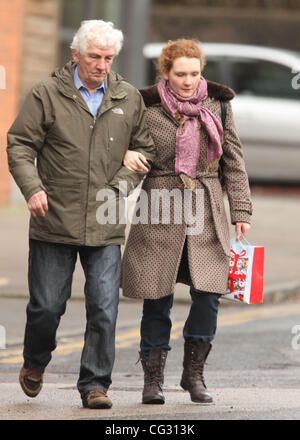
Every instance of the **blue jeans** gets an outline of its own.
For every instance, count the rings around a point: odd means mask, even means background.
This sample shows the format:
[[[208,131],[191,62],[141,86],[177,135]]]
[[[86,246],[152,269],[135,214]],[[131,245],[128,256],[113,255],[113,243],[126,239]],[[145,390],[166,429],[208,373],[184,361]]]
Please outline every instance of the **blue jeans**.
[[[144,300],[141,324],[141,340],[140,345],[141,353],[145,359],[147,359],[150,348],[159,348],[167,350],[171,349],[169,344],[172,324],[170,313],[173,303],[173,295],[168,296],[153,300],[148,299]],[[196,342],[209,343],[214,339],[216,331],[218,310],[220,294],[196,291],[191,285],[190,292],[192,303],[183,330],[184,341],[198,343]]]
[[[66,309],[66,303],[71,294],[72,279],[78,252],[85,275],[85,292],[86,315],[87,322],[81,359],[80,373],[77,386],[81,396],[96,388],[106,391],[111,383],[111,375],[115,357],[115,329],[118,310],[119,294],[120,265],[121,257],[120,246],[114,245],[103,247],[86,247],[44,242],[31,239],[29,243],[29,265],[28,276],[30,296],[30,300],[27,306],[27,320],[24,341],[24,358],[25,366],[43,371],[50,361],[52,352],[56,347],[56,333],[60,320]]]

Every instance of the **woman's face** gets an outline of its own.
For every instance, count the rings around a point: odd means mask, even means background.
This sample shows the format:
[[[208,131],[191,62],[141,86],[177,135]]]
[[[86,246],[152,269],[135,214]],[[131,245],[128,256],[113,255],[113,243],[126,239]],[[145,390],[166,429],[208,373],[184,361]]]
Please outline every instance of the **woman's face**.
[[[181,57],[175,59],[173,63],[172,67],[169,72],[163,73],[164,79],[169,81],[169,85],[176,93],[185,98],[188,98],[192,96],[198,85],[201,77],[201,71],[200,60],[197,58],[193,58]]]

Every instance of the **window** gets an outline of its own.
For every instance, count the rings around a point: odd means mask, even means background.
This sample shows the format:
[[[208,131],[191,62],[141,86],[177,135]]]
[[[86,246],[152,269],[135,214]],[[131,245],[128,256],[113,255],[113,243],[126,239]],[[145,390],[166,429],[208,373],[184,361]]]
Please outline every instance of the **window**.
[[[160,80],[160,73],[158,69],[158,59],[154,58],[151,59],[147,59],[146,62],[146,85],[148,86],[152,85],[156,83]]]
[[[220,83],[222,82],[221,77],[220,65],[220,61],[215,60],[212,58],[207,58],[206,60],[206,64],[203,70],[203,76],[208,80]]]
[[[232,86],[235,90],[237,94],[246,95],[250,95],[288,99],[300,99],[299,91],[294,89],[292,86],[292,80],[295,75],[288,67],[272,62],[262,60],[246,58],[232,58],[229,60],[232,65]]]
[[[244,8],[257,8],[276,9],[280,8],[293,9],[299,9],[299,0],[153,0],[154,5],[172,5],[176,4],[203,7],[221,7]]]
[[[105,1],[100,2],[97,0],[64,0],[62,3],[60,36],[60,53],[59,62],[62,67],[70,58],[70,45],[76,31],[79,27],[82,20],[89,19],[100,19],[104,17]]]

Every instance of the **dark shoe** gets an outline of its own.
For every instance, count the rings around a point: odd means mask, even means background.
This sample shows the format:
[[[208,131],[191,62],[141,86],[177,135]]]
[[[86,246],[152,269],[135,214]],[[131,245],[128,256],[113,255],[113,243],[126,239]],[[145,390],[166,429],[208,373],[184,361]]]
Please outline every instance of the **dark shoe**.
[[[183,366],[184,368],[180,384],[183,389],[189,391],[190,395],[192,401],[198,403],[212,403],[213,401],[212,397],[207,391],[203,375],[204,365],[212,346],[208,343],[193,343],[185,342],[184,349],[184,357]]]
[[[164,381],[164,369],[168,351],[157,348],[154,348],[149,351],[147,362],[140,354],[140,357],[144,373],[144,386],[142,398],[142,404],[164,404],[165,400],[162,389]]]
[[[86,395],[82,398],[83,407],[85,408],[96,409],[108,409],[112,407],[112,402],[104,391],[100,389],[96,389],[91,391]]]
[[[38,370],[30,368],[26,368],[25,369],[24,364],[20,371],[19,377],[19,381],[22,388],[22,389],[26,395],[32,398],[36,397],[38,395],[42,388],[43,380],[43,371]]]

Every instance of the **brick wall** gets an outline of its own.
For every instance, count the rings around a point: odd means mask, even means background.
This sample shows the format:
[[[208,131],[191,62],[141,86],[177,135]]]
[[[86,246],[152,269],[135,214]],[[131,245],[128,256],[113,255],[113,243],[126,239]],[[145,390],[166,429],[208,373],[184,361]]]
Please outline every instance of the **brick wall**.
[[[7,131],[14,119],[18,108],[20,73],[20,66],[23,20],[23,0],[1,0],[0,5],[0,59],[1,71],[5,70],[5,89],[0,89],[0,110],[1,114],[0,121],[0,205],[7,203],[10,197],[11,181],[7,166],[6,143],[6,135]]]
[[[44,79],[57,67],[58,57],[58,28],[59,24],[60,0],[25,0],[24,5],[23,47],[22,60],[22,76],[20,86],[20,99],[21,101],[34,84]]]
[[[0,130],[0,206],[5,204],[12,200],[23,200],[8,171],[6,149],[6,134],[17,114],[20,106],[26,94],[34,84],[48,76],[57,65],[58,39],[58,25],[61,0],[0,0]],[[4,89],[4,73],[6,82]]]

